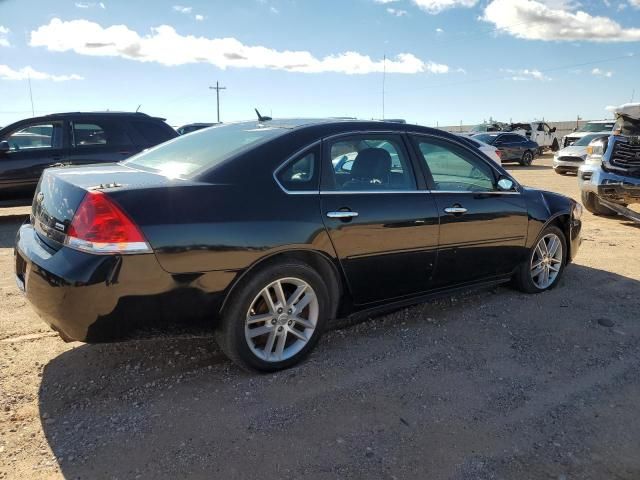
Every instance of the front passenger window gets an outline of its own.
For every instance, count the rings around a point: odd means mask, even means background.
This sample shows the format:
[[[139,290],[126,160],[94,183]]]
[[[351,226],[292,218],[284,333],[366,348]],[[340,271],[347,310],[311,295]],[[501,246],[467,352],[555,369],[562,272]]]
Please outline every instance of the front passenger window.
[[[430,172],[433,180],[433,190],[440,191],[461,191],[476,192],[491,191],[495,189],[493,172],[490,166],[466,151],[461,147],[443,142],[418,139],[418,145],[419,149]]]
[[[38,149],[62,148],[62,122],[49,122],[41,124],[33,124],[13,132],[3,139],[9,143],[10,151],[14,151]]]

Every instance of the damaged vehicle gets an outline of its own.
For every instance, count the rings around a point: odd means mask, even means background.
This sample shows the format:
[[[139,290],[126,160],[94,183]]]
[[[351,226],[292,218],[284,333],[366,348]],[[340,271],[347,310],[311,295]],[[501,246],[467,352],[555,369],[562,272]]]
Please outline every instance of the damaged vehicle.
[[[579,168],[578,179],[581,192],[582,201],[587,210],[597,215],[613,215],[620,214],[640,223],[640,214],[628,208],[629,204],[640,204],[640,103],[622,105],[615,110],[616,121],[612,135],[605,140],[592,142],[584,165]]]

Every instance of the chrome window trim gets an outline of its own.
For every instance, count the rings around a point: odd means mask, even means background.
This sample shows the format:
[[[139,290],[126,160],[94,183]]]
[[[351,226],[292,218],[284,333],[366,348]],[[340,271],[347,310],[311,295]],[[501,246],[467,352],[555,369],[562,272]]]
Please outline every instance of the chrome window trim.
[[[274,171],[272,175],[275,182],[285,194],[302,195],[317,194],[319,193],[320,179],[318,179],[318,190],[289,190],[283,186],[277,177],[278,173],[290,162],[294,160],[306,151],[316,147],[317,145],[321,144],[322,140],[317,140],[313,142],[298,150],[279,165]],[[318,172],[320,172],[320,168],[318,168]]]
[[[351,194],[419,194],[430,193],[430,190],[321,190],[319,195],[329,195],[336,194],[340,195]]]

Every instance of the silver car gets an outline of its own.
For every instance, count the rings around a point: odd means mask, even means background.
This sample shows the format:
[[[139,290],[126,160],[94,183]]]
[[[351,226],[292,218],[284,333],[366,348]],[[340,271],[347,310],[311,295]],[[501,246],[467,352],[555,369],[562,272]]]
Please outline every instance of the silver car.
[[[592,141],[609,138],[609,133],[606,134],[600,133],[589,134],[582,137],[573,144],[558,151],[554,154],[553,167],[556,173],[563,175],[569,172],[577,173],[580,166],[583,165],[587,156],[587,148]]]

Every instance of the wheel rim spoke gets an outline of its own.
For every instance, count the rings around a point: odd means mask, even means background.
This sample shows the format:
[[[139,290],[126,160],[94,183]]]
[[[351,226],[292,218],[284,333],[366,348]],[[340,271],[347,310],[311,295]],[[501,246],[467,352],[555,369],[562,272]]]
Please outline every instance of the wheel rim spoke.
[[[252,338],[253,338],[264,335],[268,333],[273,331],[273,329],[269,326],[261,326],[263,327],[258,327],[250,330],[248,335]]]
[[[299,331],[294,328],[293,328],[289,330],[289,334],[290,333],[297,338],[302,341],[306,343],[308,339],[307,338],[303,333]]]
[[[307,289],[307,285],[300,285],[296,290],[289,298],[287,302],[287,306],[291,307],[292,306],[297,302],[298,302],[301,296],[305,293]]]
[[[278,340],[276,348],[276,357],[280,360],[282,360],[282,358],[286,342],[287,335],[287,331],[283,329],[283,332],[278,336]]]
[[[266,288],[261,292],[261,296],[264,300],[265,301],[268,308],[271,313],[275,313],[276,309],[271,296],[268,288]]]
[[[295,306],[295,308],[297,312],[301,312],[315,299],[315,295],[305,294],[305,295]]]
[[[273,314],[269,313],[267,314],[254,315],[247,318],[247,324],[254,324],[262,322],[267,322],[273,319]]]
[[[268,359],[270,356],[273,349],[274,344],[276,336],[276,334],[275,330],[271,330],[270,334],[267,341],[263,352],[266,359]]]
[[[308,320],[299,317],[295,317],[291,319],[296,323],[306,328],[313,328],[315,327],[313,323]]]
[[[272,284],[276,295],[277,302],[278,302],[280,306],[284,307],[286,304],[286,300],[282,285],[280,281],[277,281]]]

